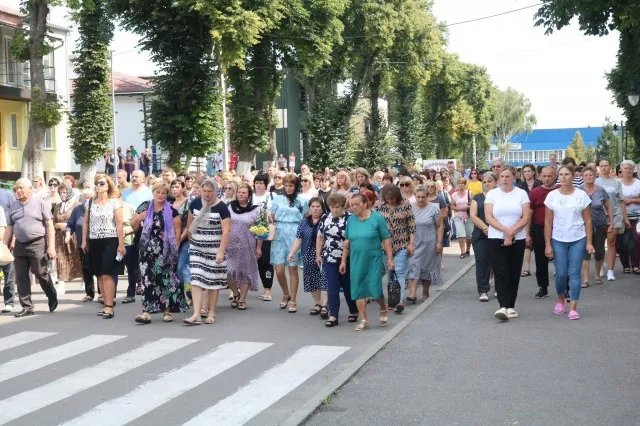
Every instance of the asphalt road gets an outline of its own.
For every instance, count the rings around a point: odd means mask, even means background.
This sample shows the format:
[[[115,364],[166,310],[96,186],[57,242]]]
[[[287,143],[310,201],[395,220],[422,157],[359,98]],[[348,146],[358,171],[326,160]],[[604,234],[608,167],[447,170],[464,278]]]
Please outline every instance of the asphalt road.
[[[216,324],[188,327],[181,322],[189,313],[174,315],[174,323],[164,324],[160,315],[153,315],[151,325],[138,325],[132,320],[141,310],[139,303],[116,306],[114,320],[104,320],[95,315],[101,305],[79,301],[84,295],[78,282],[67,283],[67,294],[60,296],[60,306],[54,314],[47,313],[45,296],[35,286],[36,316],[18,319],[9,314],[0,315],[0,381],[8,381],[9,386],[0,386],[0,424],[24,425],[85,424],[108,425],[157,425],[159,418],[166,425],[232,425],[237,424],[264,425],[281,424],[342,373],[353,368],[367,351],[420,305],[409,306],[403,315],[391,314],[389,328],[374,327],[364,332],[353,332],[354,325],[346,321],[346,306],[343,302],[340,327],[324,328],[324,321],[307,314],[313,302],[309,295],[299,295],[299,312],[293,315],[277,308],[281,293],[278,284],[274,285],[274,302],[261,302],[253,292],[248,296],[248,309],[243,312],[231,309],[225,292],[220,295]],[[457,273],[470,259],[461,260],[452,254],[445,258],[445,281]],[[120,280],[118,299],[124,297],[126,281]],[[372,313],[378,309],[371,304]]]
[[[640,419],[640,277],[616,271],[617,281],[582,290],[579,310],[583,319],[576,321],[552,314],[555,297],[539,300],[532,298],[537,290],[535,277],[523,278],[516,307],[520,318],[501,323],[492,316],[498,305],[494,297],[487,303],[477,302],[475,270],[471,269],[463,278],[452,286],[356,374],[309,419],[307,425],[515,425],[639,425]]]

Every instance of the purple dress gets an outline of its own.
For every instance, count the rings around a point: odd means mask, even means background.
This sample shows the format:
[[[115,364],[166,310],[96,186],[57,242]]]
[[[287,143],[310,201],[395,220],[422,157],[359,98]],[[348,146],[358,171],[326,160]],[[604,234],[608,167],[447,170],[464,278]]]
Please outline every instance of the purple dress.
[[[231,215],[231,235],[225,255],[227,264],[227,276],[228,280],[246,284],[249,283],[251,291],[257,291],[258,287],[261,283],[257,262],[256,251],[256,239],[249,230],[260,214],[260,208],[241,214],[234,212],[232,208],[228,208]]]

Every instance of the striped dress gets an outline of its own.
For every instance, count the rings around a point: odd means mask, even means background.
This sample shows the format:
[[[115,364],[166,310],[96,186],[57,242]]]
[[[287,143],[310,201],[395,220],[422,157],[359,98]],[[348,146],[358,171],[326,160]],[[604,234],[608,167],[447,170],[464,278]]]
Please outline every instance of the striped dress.
[[[200,287],[209,290],[217,290],[227,288],[227,269],[226,260],[220,264],[216,264],[215,260],[222,238],[222,220],[230,219],[230,213],[226,204],[222,202],[219,202],[211,208],[207,219],[203,221],[192,235],[189,250],[191,285]],[[196,199],[191,204],[189,208],[194,218],[203,213],[200,211],[202,204],[200,199]]]

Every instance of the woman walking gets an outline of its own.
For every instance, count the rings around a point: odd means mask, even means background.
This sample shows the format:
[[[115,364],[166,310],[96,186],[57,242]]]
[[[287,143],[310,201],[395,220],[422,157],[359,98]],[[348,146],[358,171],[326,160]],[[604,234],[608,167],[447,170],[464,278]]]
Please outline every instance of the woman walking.
[[[182,234],[180,214],[167,200],[170,187],[165,182],[161,181],[153,185],[153,200],[150,204],[143,223],[139,250],[141,296],[143,313],[135,317],[135,322],[148,325],[151,321],[150,314],[159,312],[163,312],[163,322],[173,322],[172,313],[185,312],[187,308],[185,294],[176,271],[179,255],[179,242]]]
[[[303,261],[298,253],[291,262],[288,258],[290,250],[294,243],[298,226],[308,209],[308,205],[303,204],[299,197],[300,187],[299,181],[294,175],[289,175],[284,178],[284,185],[285,195],[275,197],[272,204],[272,218],[276,225],[276,232],[275,239],[272,243],[270,260],[276,271],[277,277],[283,292],[280,309],[286,309],[289,304],[288,313],[297,313],[297,294],[299,283],[298,270]],[[285,269],[288,269],[291,282],[290,289],[288,284]]]
[[[413,180],[409,176],[404,176],[400,178],[398,185],[401,191],[402,198],[406,199],[410,203],[415,202],[415,198],[414,193],[415,186]]]
[[[218,188],[215,180],[210,178],[205,180],[201,186],[201,198],[192,202],[189,208],[188,227],[190,239],[189,254],[193,312],[192,316],[183,321],[189,325],[201,325],[202,292],[206,290],[208,299],[208,311],[205,323],[210,324],[215,323],[217,302],[220,290],[227,288],[227,269],[225,259],[225,252],[228,245],[231,226],[230,212],[226,204],[217,197]]]
[[[417,288],[419,279],[423,287],[422,296],[423,301],[429,298],[430,285],[440,285],[442,281],[440,264],[442,251],[443,227],[440,217],[440,210],[439,205],[429,202],[427,190],[424,186],[420,185],[416,188],[416,202],[411,205],[415,221],[415,253],[409,258],[406,276],[408,281],[409,293],[407,300],[415,304],[417,298]]]
[[[457,182],[457,190],[451,196],[451,207],[454,212],[454,225],[456,229],[456,233],[461,253],[459,258],[464,258],[470,256],[470,252],[473,227],[473,223],[469,218],[469,208],[472,197],[471,192],[467,189],[467,181],[465,177],[460,177]]]
[[[588,195],[583,191],[575,188],[573,184],[575,172],[572,166],[566,165],[560,168],[558,172],[560,187],[549,193],[545,200],[545,254],[549,259],[553,258],[556,272],[556,290],[558,294],[558,300],[554,307],[554,314],[561,315],[565,313],[566,301],[565,295],[567,278],[570,286],[570,308],[568,317],[571,321],[580,319],[580,314],[576,311],[581,289],[580,278],[582,263],[586,252],[590,254],[594,253],[594,248],[592,244],[592,233],[591,212],[589,208],[591,201]]]
[[[288,262],[294,262],[297,251],[301,249],[303,267],[303,287],[305,292],[311,293],[314,302],[314,306],[310,311],[310,315],[314,316],[319,315],[322,319],[327,319],[329,315],[327,305],[327,283],[318,264],[316,262],[316,243],[320,221],[324,211],[322,200],[316,196],[309,201],[309,215],[299,223],[296,234],[296,238],[287,257]]]
[[[531,215],[529,200],[525,191],[514,186],[516,171],[513,166],[505,165],[499,173],[500,186],[488,192],[485,199],[485,213],[486,221],[489,225],[488,235],[491,264],[495,275],[495,283],[500,309],[493,315],[500,320],[506,320],[519,317],[514,308],[516,302],[522,264],[524,255],[526,232],[525,228]]]
[[[258,298],[267,302],[272,300],[271,290],[273,284],[274,268],[270,261],[272,240],[262,240],[261,255],[257,260],[260,277],[264,291],[263,295]],[[258,174],[254,180],[254,192],[252,198],[253,205],[257,206],[260,209],[265,209],[269,210],[274,196],[272,192],[267,192],[267,188],[269,181],[268,175],[264,174]]]
[[[180,285],[184,290],[186,294],[191,294],[189,264],[189,248],[188,229],[187,225],[188,219],[190,201],[187,196],[186,184],[179,180],[174,180],[171,185],[171,194],[174,199],[172,206],[177,212],[180,219],[180,232],[178,241],[179,253],[177,267],[177,274]]]
[[[351,291],[350,270],[343,273],[338,272],[343,253],[346,227],[350,214],[343,209],[347,198],[341,194],[331,194],[327,201],[330,211],[320,219],[316,244],[316,264],[322,268],[327,285],[329,312],[329,318],[325,323],[325,327],[333,327],[339,325],[340,293],[341,287],[349,310],[348,322],[356,322],[358,317],[358,310],[355,302],[351,297]]]
[[[488,236],[489,226],[486,220],[485,211],[485,206],[486,194],[497,186],[498,176],[492,172],[486,172],[483,176],[483,193],[473,197],[470,209],[470,216],[472,221],[475,226],[472,235],[472,243],[474,250],[476,273],[476,280],[479,297],[479,301],[486,302],[489,300],[488,294],[490,290],[490,283],[493,273],[491,267],[490,248]]]
[[[382,286],[382,278],[384,270],[383,257],[379,246],[383,245],[387,261],[387,268],[391,270],[395,269],[392,246],[389,231],[385,220],[379,213],[369,209],[366,197],[361,194],[353,196],[350,200],[350,204],[353,214],[348,218],[339,273],[344,274],[348,271],[347,262],[349,266],[351,287],[351,296],[356,302],[360,318],[359,324],[355,327],[355,331],[363,331],[369,327],[366,309],[367,305],[367,298],[377,301],[380,308],[379,326],[383,327],[388,324],[388,313],[384,298]]]
[[[111,319],[115,316],[113,308],[116,291],[116,285],[113,277],[124,273],[124,264],[123,260],[126,253],[124,245],[124,233],[122,204],[119,199],[113,198],[116,189],[110,177],[103,173],[97,173],[94,179],[95,197],[87,202],[87,211],[83,228],[83,238],[82,249],[84,253],[88,253],[92,274],[98,277],[98,282],[104,302],[104,309],[97,314],[105,319]]]
[[[620,253],[620,260],[623,266],[624,273],[633,273],[640,276],[640,247],[639,236],[636,230],[640,217],[640,180],[633,177],[635,167],[635,163],[630,160],[626,160],[621,163],[622,179],[621,177],[622,194],[626,208],[627,217],[630,223],[631,231],[635,241],[635,248],[630,254]]]
[[[595,167],[588,166],[583,168],[582,176],[584,183],[578,188],[585,192],[591,200],[590,208],[592,227],[592,239],[595,252],[595,272],[594,285],[602,284],[600,276],[600,272],[602,268],[605,255],[605,243],[608,233],[613,232],[614,219],[612,207],[607,193],[602,187],[595,185],[596,171]],[[589,288],[589,274],[591,255],[586,252],[582,266],[582,288]]]
[[[408,258],[414,255],[415,247],[415,230],[416,232],[415,220],[411,205],[408,200],[403,198],[401,193],[398,187],[393,185],[387,185],[382,188],[382,202],[376,209],[384,218],[391,236],[391,240],[393,255],[393,262],[396,275],[400,285],[400,303],[396,306],[389,306],[390,309],[394,309],[396,313],[400,314],[404,309],[405,291],[405,279],[406,275]]]
[[[77,278],[82,277],[82,269],[80,260],[76,254],[76,240],[71,240],[68,244],[65,240],[65,231],[73,210],[79,203],[78,199],[74,196],[71,186],[64,183],[58,187],[58,193],[61,201],[54,206],[53,211],[53,219],[55,231],[55,240],[57,256],[55,260],[56,268],[57,272],[58,286],[57,290],[58,294],[65,294],[65,283]]]
[[[231,233],[234,238],[230,238],[228,247],[226,251],[228,284],[233,293],[233,299],[230,306],[244,312],[247,308],[246,299],[248,291],[257,291],[261,280],[258,268],[258,258],[262,256],[261,249],[263,244],[262,240],[257,240],[249,230],[259,216],[261,208],[251,203],[252,191],[249,185],[243,184],[238,187],[235,200],[230,203]]]

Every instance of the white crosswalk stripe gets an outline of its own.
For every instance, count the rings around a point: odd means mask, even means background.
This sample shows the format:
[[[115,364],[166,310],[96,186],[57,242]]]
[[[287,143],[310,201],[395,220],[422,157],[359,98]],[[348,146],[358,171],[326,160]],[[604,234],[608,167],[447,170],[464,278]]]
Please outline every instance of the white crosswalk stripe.
[[[21,332],[16,334],[0,338],[0,352],[4,351],[36,341],[56,334],[57,333],[51,332]]]
[[[162,338],[133,350],[105,361],[94,366],[83,369],[50,383],[0,401],[0,424],[4,424],[97,385],[180,349],[197,341],[196,339]]]
[[[91,350],[108,344],[127,337],[116,335],[92,335],[49,349],[10,361],[0,365],[0,382],[12,379],[20,375],[33,371]]]
[[[265,409],[283,397],[337,358],[349,349],[348,347],[326,346],[305,346],[284,362],[270,369],[249,384],[189,421],[184,426],[208,426],[212,424],[218,424],[227,426],[244,424]]]

